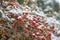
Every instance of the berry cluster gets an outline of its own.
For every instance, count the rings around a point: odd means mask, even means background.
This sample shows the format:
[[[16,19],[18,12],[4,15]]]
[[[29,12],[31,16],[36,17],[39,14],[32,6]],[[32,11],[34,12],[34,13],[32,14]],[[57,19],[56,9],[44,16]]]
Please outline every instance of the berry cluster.
[[[49,25],[47,21],[43,19],[45,18],[34,15],[31,15],[27,12],[23,12],[23,14],[15,18],[16,19],[12,21],[13,28],[17,31],[15,32],[19,32],[20,35],[23,36],[20,40],[47,40],[51,40],[51,32],[54,32],[54,25]],[[22,38],[23,38],[24,39],[22,39]]]
[[[8,18],[4,19],[5,18],[1,19],[2,17],[0,17],[1,20],[0,21],[0,28],[2,28],[0,32],[0,39],[5,40],[52,40],[51,37],[51,32],[55,32],[54,27],[55,29],[55,25],[48,25],[50,24],[46,21],[48,20],[43,19],[46,17],[42,16],[34,15],[32,13],[32,15],[27,11],[25,11],[21,14],[17,14],[19,13],[15,14],[11,13],[11,12],[7,14],[7,12],[5,16]],[[12,8],[18,10],[16,9],[20,7],[18,6],[17,6],[13,3],[11,1],[15,1],[14,2],[17,0],[10,0],[10,2],[12,3],[9,3],[5,8],[5,5],[3,9],[5,9],[1,11],[4,11],[2,12],[9,11],[10,11],[10,8],[9,10],[5,10],[7,7],[7,6],[11,7],[9,6],[13,7],[11,8],[12,10]],[[26,8],[28,9],[28,5]],[[30,0],[30,1],[31,1],[32,0]],[[13,12],[14,12],[14,11],[13,10]],[[9,20],[8,21],[8,19],[9,19]],[[3,29],[3,30],[2,31],[2,29]]]

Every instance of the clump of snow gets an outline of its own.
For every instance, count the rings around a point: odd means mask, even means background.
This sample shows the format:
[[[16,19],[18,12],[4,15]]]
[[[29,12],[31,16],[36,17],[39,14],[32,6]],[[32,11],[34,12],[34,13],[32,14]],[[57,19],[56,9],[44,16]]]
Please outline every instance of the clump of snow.
[[[60,24],[59,21],[54,18],[50,17],[47,17],[47,22],[51,24],[51,23],[56,24]]]

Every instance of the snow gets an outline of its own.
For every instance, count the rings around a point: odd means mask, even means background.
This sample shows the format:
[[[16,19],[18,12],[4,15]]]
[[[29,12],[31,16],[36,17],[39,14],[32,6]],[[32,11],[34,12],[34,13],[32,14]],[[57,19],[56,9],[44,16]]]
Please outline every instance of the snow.
[[[50,6],[47,6],[44,11],[54,10],[50,7]]]
[[[56,0],[56,2],[60,4],[60,0]]]
[[[56,37],[52,32],[52,40],[60,40],[60,37]]]
[[[48,1],[44,2],[44,4],[48,4],[52,2],[52,0],[46,0]]]
[[[6,17],[2,10],[0,10],[1,14],[2,12],[2,17],[5,18]]]
[[[59,20],[58,22],[55,18],[49,17],[47,19],[48,24],[49,23],[59,24],[60,26]]]
[[[11,9],[13,10],[7,11],[14,14],[18,14],[18,13],[22,14],[23,11],[20,9],[14,10],[16,9]]]

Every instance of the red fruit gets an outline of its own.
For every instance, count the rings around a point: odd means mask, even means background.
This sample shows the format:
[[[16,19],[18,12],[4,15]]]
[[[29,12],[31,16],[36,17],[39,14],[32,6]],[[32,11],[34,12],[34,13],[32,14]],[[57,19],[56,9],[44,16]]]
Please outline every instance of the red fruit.
[[[29,31],[27,30],[25,30],[24,33],[29,33]]]
[[[26,12],[23,12],[23,14],[28,15],[28,14],[27,10]]]
[[[41,19],[39,18],[37,18],[37,19],[39,23]]]
[[[43,40],[47,40],[44,36],[42,39]]]
[[[49,32],[46,34],[49,38],[49,40],[51,40],[51,32]]]
[[[36,16],[32,16],[35,18],[36,18]]]
[[[52,25],[51,28],[54,29],[55,27],[56,26]]]
[[[51,32],[48,32],[47,35],[50,36],[51,36]]]
[[[16,6],[16,8],[19,8],[19,6]]]
[[[35,25],[36,24],[31,24],[31,27],[34,27]]]
[[[33,20],[32,23],[35,24],[36,24],[36,21]]]
[[[46,25],[48,25],[48,22],[46,22]]]
[[[19,21],[22,21],[22,17],[20,15],[18,18]]]
[[[22,18],[22,16],[18,16],[18,20],[20,18]]]
[[[14,4],[9,4],[12,6],[14,6]]]
[[[19,18],[19,21],[22,21],[22,18]]]
[[[37,19],[40,20],[39,16]]]
[[[31,27],[30,23],[29,25],[28,23],[28,27]]]
[[[32,26],[37,26],[36,21],[32,21],[32,25],[31,23]]]
[[[35,26],[39,26],[39,23],[36,23]]]
[[[36,29],[42,31],[42,29],[40,28],[38,28]]]
[[[40,22],[40,20],[37,21]]]
[[[26,15],[28,15],[28,12],[25,12]]]
[[[43,36],[43,34],[36,34],[36,36]]]

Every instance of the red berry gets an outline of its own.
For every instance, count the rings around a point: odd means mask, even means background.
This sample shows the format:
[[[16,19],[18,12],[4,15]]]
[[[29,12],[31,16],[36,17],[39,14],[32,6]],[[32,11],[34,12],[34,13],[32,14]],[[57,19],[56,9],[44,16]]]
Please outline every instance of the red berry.
[[[54,29],[55,27],[56,26],[52,25],[51,28]]]
[[[11,3],[10,5],[13,6],[15,5]]]
[[[42,29],[40,28],[38,28],[36,29],[42,31]]]
[[[44,36],[42,39],[43,40],[47,40]]]
[[[39,16],[37,19],[40,20]]]
[[[51,32],[48,32],[47,35],[50,36],[51,36]]]
[[[19,21],[22,21],[22,17],[20,15],[18,18]]]
[[[35,24],[36,24],[36,21],[33,20],[32,23]]]
[[[29,31],[27,30],[23,31],[26,33],[29,33]]]
[[[22,21],[22,18],[19,18],[19,21]]]
[[[48,25],[48,22],[46,22],[46,25]]]
[[[35,18],[36,18],[36,16],[32,16]]]
[[[39,18],[37,18],[37,19],[39,23],[41,19]]]
[[[30,23],[29,25],[28,23],[28,27],[31,27]]]
[[[43,34],[36,34],[36,36],[43,36]]]
[[[39,26],[39,23],[36,23],[35,26]]]
[[[28,14],[27,10],[26,12],[23,12],[23,14],[28,15]]]

